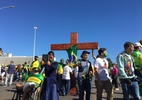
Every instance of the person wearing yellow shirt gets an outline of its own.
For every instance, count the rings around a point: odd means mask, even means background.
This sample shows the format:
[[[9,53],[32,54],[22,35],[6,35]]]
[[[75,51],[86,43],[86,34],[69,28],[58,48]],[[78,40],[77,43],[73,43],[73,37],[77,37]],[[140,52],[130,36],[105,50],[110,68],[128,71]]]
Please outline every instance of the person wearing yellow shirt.
[[[41,66],[38,56],[35,56],[35,60],[31,63],[31,65],[29,69],[30,72],[33,66],[37,68],[40,68]]]
[[[15,85],[16,88],[18,93],[20,93],[22,90],[23,92],[22,100],[28,99],[28,97],[27,99],[28,95],[31,91],[31,90],[35,91],[33,90],[37,90],[38,94],[40,92],[41,88],[42,87],[40,87],[44,80],[44,76],[43,78],[42,74],[38,73],[40,72],[40,69],[35,67],[33,67],[32,70],[33,73],[29,75],[26,79],[23,84],[19,84],[19,83]]]
[[[29,72],[27,63],[26,61],[23,65],[22,76],[22,80],[24,81],[28,76],[28,72]]]
[[[63,69],[64,65],[65,67],[64,60],[62,57],[58,65],[57,70],[57,78],[59,89],[59,94],[62,94],[62,79]]]

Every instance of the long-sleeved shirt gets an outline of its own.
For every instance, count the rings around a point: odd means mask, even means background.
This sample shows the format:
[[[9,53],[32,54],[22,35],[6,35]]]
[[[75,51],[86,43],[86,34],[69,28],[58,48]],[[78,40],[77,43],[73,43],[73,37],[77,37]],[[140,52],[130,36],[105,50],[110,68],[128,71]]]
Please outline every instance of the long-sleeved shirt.
[[[134,62],[132,56],[124,52],[120,53],[117,57],[117,64],[120,77],[119,78],[121,79],[132,78],[136,77],[134,73]]]
[[[56,77],[56,71],[58,64],[58,62],[54,62],[54,60],[49,67],[48,65],[46,66],[45,67],[45,73],[46,77],[51,77],[52,76]]]

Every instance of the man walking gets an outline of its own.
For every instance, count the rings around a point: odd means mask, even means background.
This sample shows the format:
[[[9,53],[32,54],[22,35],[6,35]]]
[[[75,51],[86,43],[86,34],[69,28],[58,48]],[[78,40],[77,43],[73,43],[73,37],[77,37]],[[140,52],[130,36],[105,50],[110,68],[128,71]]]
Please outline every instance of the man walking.
[[[100,48],[98,51],[99,56],[97,58],[94,64],[95,76],[95,82],[97,90],[97,99],[95,100],[102,100],[102,95],[103,89],[105,89],[107,94],[107,100],[111,100],[113,99],[112,96],[112,85],[110,81],[110,77],[108,71],[108,61],[104,58],[108,56],[106,48]]]
[[[124,51],[117,56],[117,62],[120,78],[119,76],[121,84],[123,93],[123,100],[129,100],[129,93],[132,93],[133,99],[136,100],[140,100],[140,96],[138,82],[136,81],[136,77],[134,71],[134,61],[131,55],[134,49],[134,44],[130,42],[126,42],[124,45]]]
[[[14,72],[15,66],[13,61],[12,60],[8,66],[7,65],[8,68],[6,72],[5,85],[6,86],[12,85]],[[10,82],[8,83],[9,78],[10,78]]]

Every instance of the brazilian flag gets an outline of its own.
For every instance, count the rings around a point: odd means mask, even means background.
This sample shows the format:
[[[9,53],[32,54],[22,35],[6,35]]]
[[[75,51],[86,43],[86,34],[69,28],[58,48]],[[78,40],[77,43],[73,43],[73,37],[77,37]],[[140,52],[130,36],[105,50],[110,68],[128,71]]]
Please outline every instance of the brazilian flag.
[[[77,59],[77,44],[72,46],[67,50],[68,56],[68,57],[71,63],[71,68],[76,60],[77,62],[78,57]]]

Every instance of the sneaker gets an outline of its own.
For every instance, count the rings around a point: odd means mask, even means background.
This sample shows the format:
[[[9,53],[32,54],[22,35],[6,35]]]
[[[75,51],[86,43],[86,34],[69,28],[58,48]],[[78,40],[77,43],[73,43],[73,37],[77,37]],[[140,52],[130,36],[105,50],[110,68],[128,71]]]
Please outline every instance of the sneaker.
[[[6,83],[5,85],[4,83],[3,87],[7,87]]]
[[[62,94],[60,91],[59,93],[60,97]]]
[[[62,96],[65,96],[65,93],[63,93]]]
[[[120,90],[118,89],[120,88],[115,88],[116,91]]]
[[[106,94],[102,93],[102,97],[103,96]]]
[[[130,100],[134,100],[132,95],[130,95]]]
[[[72,96],[69,94],[69,93],[65,95],[67,96]]]
[[[5,81],[0,82],[3,84],[4,82]]]
[[[79,95],[79,93],[76,93],[76,95]]]

